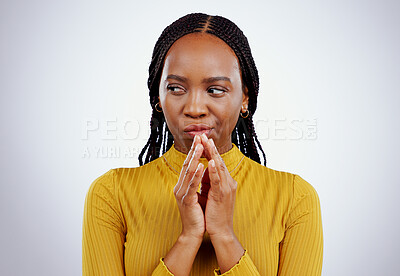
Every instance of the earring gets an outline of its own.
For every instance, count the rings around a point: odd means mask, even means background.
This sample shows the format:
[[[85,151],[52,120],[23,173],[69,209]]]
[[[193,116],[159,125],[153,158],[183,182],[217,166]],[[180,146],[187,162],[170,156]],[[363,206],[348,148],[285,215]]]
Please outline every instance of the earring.
[[[159,102],[157,103],[156,104],[154,107],[157,112],[162,112],[162,109],[159,110],[157,107],[157,104],[159,107]]]
[[[240,116],[243,118],[247,118],[249,115],[249,110],[245,110],[247,111],[243,113],[241,111]],[[245,114],[247,115],[242,115]]]

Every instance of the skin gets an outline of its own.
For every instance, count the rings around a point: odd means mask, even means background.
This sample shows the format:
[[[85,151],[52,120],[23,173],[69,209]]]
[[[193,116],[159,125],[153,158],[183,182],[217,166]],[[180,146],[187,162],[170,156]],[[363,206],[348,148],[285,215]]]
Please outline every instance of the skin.
[[[238,60],[232,49],[224,42],[213,35],[202,33],[187,34],[176,41],[167,53],[160,82],[159,92],[160,106],[163,110],[168,126],[173,135],[176,149],[188,155],[182,167],[178,181],[174,189],[174,193],[181,217],[182,225],[182,232],[169,252],[164,258],[164,262],[170,271],[175,275],[189,275],[193,262],[201,244],[205,230],[209,234],[221,272],[224,273],[233,267],[243,255],[244,251],[233,230],[233,216],[237,185],[236,181],[230,175],[220,155],[232,148],[231,134],[236,124],[240,111],[245,113],[248,103],[247,88],[243,89]],[[204,123],[212,128],[209,137],[203,135],[193,138],[184,134],[184,127],[194,123]],[[205,182],[209,179],[206,190],[205,188],[200,196],[197,191],[200,182]],[[208,161],[208,166],[206,170],[199,160],[204,155]]]
[[[232,149],[231,134],[237,122],[240,111],[246,112],[248,103],[247,89],[243,90],[241,75],[237,58],[232,49],[224,42],[215,36],[204,33],[193,33],[178,39],[172,46],[166,56],[159,87],[159,94],[160,106],[163,110],[166,121],[170,130],[174,137],[174,143],[177,150],[187,154],[194,139],[184,134],[184,128],[191,124],[204,123],[212,128],[209,138],[213,139],[220,154]],[[220,77],[227,78],[218,80]]]

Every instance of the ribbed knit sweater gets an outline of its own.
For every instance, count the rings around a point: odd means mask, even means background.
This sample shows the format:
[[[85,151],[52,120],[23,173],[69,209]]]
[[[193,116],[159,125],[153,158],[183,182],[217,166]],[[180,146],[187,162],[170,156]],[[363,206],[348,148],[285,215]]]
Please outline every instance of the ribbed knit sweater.
[[[113,169],[96,179],[91,186],[86,197],[83,224],[83,275],[172,275],[163,262],[163,258],[171,249],[181,232],[181,221],[173,190],[178,180],[180,170],[187,155],[180,152],[173,146],[161,157],[138,168],[125,168]],[[229,171],[238,184],[235,205],[233,226],[236,235],[245,250],[245,254],[233,268],[222,275],[294,275],[298,276],[321,275],[323,248],[323,236],[319,198],[314,188],[299,176],[270,169],[248,158],[233,144],[233,148],[221,155]],[[218,275],[218,265],[212,244],[206,233],[193,264],[191,275]],[[199,160],[207,167],[208,163],[204,157]]]

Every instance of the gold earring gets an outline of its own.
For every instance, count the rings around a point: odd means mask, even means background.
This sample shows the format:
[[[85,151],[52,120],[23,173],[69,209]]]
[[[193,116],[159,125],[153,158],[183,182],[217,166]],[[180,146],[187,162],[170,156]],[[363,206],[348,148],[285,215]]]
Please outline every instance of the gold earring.
[[[240,116],[243,118],[247,118],[249,115],[249,110],[246,110],[243,114],[241,111]],[[247,115],[242,115],[245,114]]]
[[[160,102],[156,103],[155,107],[154,107],[157,112],[162,112],[162,109],[158,110],[160,109],[157,109],[157,104],[159,107],[159,103]]]

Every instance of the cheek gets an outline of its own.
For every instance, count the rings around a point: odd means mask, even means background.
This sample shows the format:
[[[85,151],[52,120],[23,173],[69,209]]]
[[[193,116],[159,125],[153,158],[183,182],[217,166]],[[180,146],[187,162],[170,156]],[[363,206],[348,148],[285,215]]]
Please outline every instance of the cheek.
[[[180,102],[175,99],[173,99],[169,94],[169,96],[167,95],[164,99],[164,108],[165,112],[168,117],[176,117],[180,110]]]
[[[223,111],[220,111],[218,118],[219,117],[220,118],[219,121],[221,129],[223,129],[223,131],[228,133],[229,132],[233,131],[233,130],[236,125],[238,119],[239,113],[235,111],[239,110],[238,109],[237,105],[233,106],[234,105],[230,106]]]
[[[164,116],[168,125],[169,129],[174,132],[174,129],[179,128],[180,118],[179,114],[180,112],[180,106],[178,101],[172,100],[168,96],[164,98],[162,103],[163,107]]]
[[[231,108],[229,111],[229,125],[232,131],[233,131],[234,127],[235,127],[239,117],[239,113],[241,109],[241,101],[237,101],[233,104],[232,104]]]

